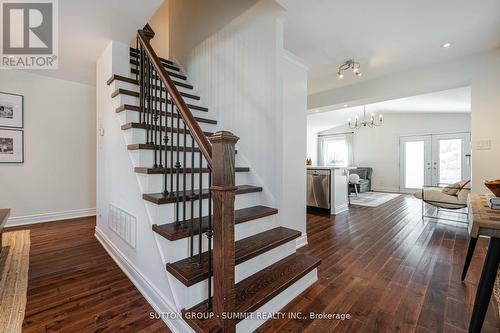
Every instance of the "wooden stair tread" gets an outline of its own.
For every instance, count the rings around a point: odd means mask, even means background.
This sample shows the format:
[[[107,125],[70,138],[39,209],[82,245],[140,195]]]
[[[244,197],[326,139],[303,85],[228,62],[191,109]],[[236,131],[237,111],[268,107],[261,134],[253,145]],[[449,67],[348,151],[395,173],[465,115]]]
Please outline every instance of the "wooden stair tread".
[[[137,106],[128,104],[124,104],[120,106],[115,110],[117,114],[118,113],[125,111],[130,111],[139,112],[141,107]],[[210,119],[199,117],[193,117],[199,122],[216,125],[218,121]],[[161,115],[161,116],[165,116],[172,117],[172,112],[160,111]],[[174,113],[173,116],[175,118],[177,118],[177,113]],[[157,108],[152,111],[154,112],[158,112]],[[148,113],[150,112],[145,112]]]
[[[135,48],[130,47],[130,55],[135,58],[137,58],[138,52],[139,51]],[[166,63],[171,65],[175,65],[175,63],[170,60],[160,57],[159,58],[162,63]]]
[[[153,225],[153,230],[167,239],[171,241],[189,237],[190,233],[191,220],[182,221],[180,224],[175,223],[171,223],[160,225]],[[259,205],[256,206],[235,210],[235,224],[238,224],[254,220],[260,218],[277,214],[278,210],[274,208]],[[208,225],[208,216],[202,217],[202,232],[207,231]],[[196,218],[193,222],[196,227],[198,227],[198,221]]]
[[[165,68],[167,69],[177,71],[175,72],[180,72],[180,68],[174,65],[164,62],[160,61]],[[137,57],[135,56],[131,56],[130,60],[130,64],[134,66],[137,66],[138,64]]]
[[[318,267],[321,262],[318,258],[302,253],[294,253],[249,277],[236,284],[235,297],[235,312],[242,314],[254,312],[271,300],[314,269]],[[197,332],[220,332],[216,318],[197,319],[192,315],[188,316],[184,316],[187,323]],[[183,314],[207,313],[206,301],[187,310],[183,310]],[[240,318],[236,321],[240,321],[244,318]]]
[[[120,88],[118,88],[112,93],[111,97],[115,97],[121,94],[137,98],[141,97],[140,96],[139,92],[136,92],[131,90]],[[208,108],[190,104],[185,104],[191,109],[206,112],[208,112]],[[158,97],[153,97],[152,99],[153,101],[157,101],[163,103],[168,102],[166,103],[171,104],[170,100],[167,101],[166,99]]]
[[[187,80],[187,78],[185,75],[166,70],[167,73],[170,77],[174,77],[183,80]],[[140,73],[139,72],[137,69],[131,67],[130,72],[135,75]],[[150,76],[153,78],[158,80],[161,78],[157,75],[154,74]]]
[[[108,78],[107,85],[109,85],[115,80],[124,82],[132,84],[139,85],[138,81],[136,79],[120,75],[114,74],[113,74],[109,80]],[[195,89],[192,85],[182,82],[174,80],[173,79],[173,83],[177,86],[179,86],[188,89]]]
[[[177,199],[181,202],[184,201],[183,191],[177,192],[172,195],[162,193],[143,194],[143,199],[150,202],[157,204],[164,204],[175,203]],[[238,185],[236,191],[236,195],[258,192],[260,192],[264,189],[261,187],[250,185]],[[208,189],[203,189],[201,195],[204,200],[209,197]],[[189,201],[189,191],[187,188],[186,193],[186,201]],[[198,200],[199,196],[199,193],[195,193],[195,200]]]
[[[158,129],[159,131],[160,127],[158,124],[157,126],[134,122],[128,122],[130,123],[123,124],[121,127],[122,130],[126,130],[134,128],[141,129],[153,129],[156,127],[157,131]],[[168,130],[166,131],[170,133],[173,130],[174,133],[179,133],[184,134],[184,129],[180,128],[173,128],[169,127],[161,126],[161,130],[163,131]],[[214,134],[210,132],[204,132],[205,136],[210,136]],[[189,133],[189,130],[186,130],[186,133]]]
[[[277,227],[237,241],[235,243],[235,264],[237,265],[275,248],[299,237],[302,232],[283,227]],[[167,271],[175,277],[186,286],[190,286],[201,281],[208,278],[208,252],[201,253],[201,268],[197,264],[199,261],[199,256],[197,255],[191,260],[188,258],[172,263],[166,265]]]
[[[145,174],[153,174],[176,173],[176,168],[161,168],[157,167],[155,168],[139,167],[135,167],[134,170],[136,173]],[[234,172],[248,172],[250,171],[249,167],[236,167]],[[188,167],[185,169],[181,168],[180,171],[181,173],[185,173],[184,172],[188,174],[192,173],[192,168]],[[209,172],[209,168],[202,168],[202,173],[207,173]],[[194,167],[194,173],[198,173],[199,172],[199,168]]]
[[[111,97],[114,97],[120,94],[128,95],[131,96],[135,97],[139,97],[139,93],[140,92],[122,88],[117,88],[111,95]],[[197,95],[187,93],[183,91],[179,91],[179,94],[183,97],[191,99],[195,99],[193,100],[198,101],[200,100],[200,96],[195,96]],[[153,90],[160,90],[160,87],[155,85],[152,85]],[[162,86],[161,91],[165,92],[166,91],[167,91],[164,86],[163,88]],[[157,92],[158,96],[159,95],[161,93]],[[164,99],[161,100],[164,101]]]

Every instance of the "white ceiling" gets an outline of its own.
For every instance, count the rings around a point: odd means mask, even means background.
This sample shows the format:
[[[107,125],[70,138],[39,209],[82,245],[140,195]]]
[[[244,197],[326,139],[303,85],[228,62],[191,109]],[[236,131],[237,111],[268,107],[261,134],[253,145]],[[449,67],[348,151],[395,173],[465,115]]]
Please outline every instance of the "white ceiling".
[[[154,12],[159,8],[163,0],[77,0],[64,0],[58,2],[59,10],[59,70],[43,70],[31,71],[39,74],[88,84],[95,85],[96,60],[110,40],[128,43],[133,39],[138,29],[146,24]]]
[[[500,0],[420,0],[416,1],[402,0],[379,0],[375,1],[359,0],[276,0],[287,9],[284,25],[286,48],[304,60],[309,69],[309,94],[378,77],[410,68],[443,61],[498,47],[500,43]],[[337,66],[350,57],[361,63],[363,76],[358,78],[348,73],[343,80],[338,80],[336,76]],[[439,47],[443,42],[452,42],[453,46],[447,49]]]
[[[463,87],[461,88],[453,89],[386,101],[366,105],[367,115],[374,113],[379,114],[402,113],[406,112],[411,113],[471,113],[471,92],[470,87]],[[358,114],[361,118],[363,114],[363,106],[346,107],[335,110],[322,110],[316,114],[315,109],[308,115],[307,120],[308,131],[317,132],[344,125],[346,124],[348,118],[353,118]]]

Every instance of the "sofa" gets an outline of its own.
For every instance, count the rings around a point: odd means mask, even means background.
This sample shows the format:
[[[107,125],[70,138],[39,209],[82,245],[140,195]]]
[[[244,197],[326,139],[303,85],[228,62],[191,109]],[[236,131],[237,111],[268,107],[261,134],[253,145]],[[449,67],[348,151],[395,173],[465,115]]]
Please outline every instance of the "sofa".
[[[372,173],[373,169],[370,167],[357,167],[356,169],[350,170],[350,174],[357,174],[360,178],[359,182],[356,186],[358,187],[358,193],[368,192],[372,190],[372,183],[371,185]],[[349,193],[355,193],[354,184],[349,184]]]

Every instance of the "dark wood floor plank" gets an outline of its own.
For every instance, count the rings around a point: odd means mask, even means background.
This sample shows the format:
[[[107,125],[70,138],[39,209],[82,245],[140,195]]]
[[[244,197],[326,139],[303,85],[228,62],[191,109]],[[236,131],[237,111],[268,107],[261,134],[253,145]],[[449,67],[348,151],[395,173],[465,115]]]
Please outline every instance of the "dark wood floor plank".
[[[486,242],[480,240],[470,268],[473,272],[469,274],[465,283],[459,279],[467,246],[467,231],[464,226],[456,223],[442,223],[431,220],[421,221],[421,203],[412,197],[403,195],[376,208],[351,206],[349,212],[333,216],[317,210],[309,210],[307,218],[308,245],[298,251],[317,256],[321,259],[319,282],[285,307],[284,312],[346,312],[350,314],[352,319],[344,321],[281,318],[268,321],[258,332],[423,332],[466,332],[485,253]],[[498,332],[496,325],[498,317],[492,302],[482,332]]]
[[[95,238],[95,217],[32,225],[28,227],[13,228],[9,230],[28,228],[31,234],[30,265],[28,279],[28,297],[23,332],[112,332],[171,332],[161,320],[150,319],[150,313],[154,311],[128,278],[113,261]]]

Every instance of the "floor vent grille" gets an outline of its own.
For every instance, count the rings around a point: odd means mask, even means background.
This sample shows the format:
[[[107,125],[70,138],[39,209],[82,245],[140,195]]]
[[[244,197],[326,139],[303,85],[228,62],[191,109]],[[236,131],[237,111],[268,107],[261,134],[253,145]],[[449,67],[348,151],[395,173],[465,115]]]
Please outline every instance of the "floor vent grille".
[[[108,219],[108,227],[120,237],[124,241],[134,249],[136,245],[136,217],[117,207],[112,204],[110,204]]]

